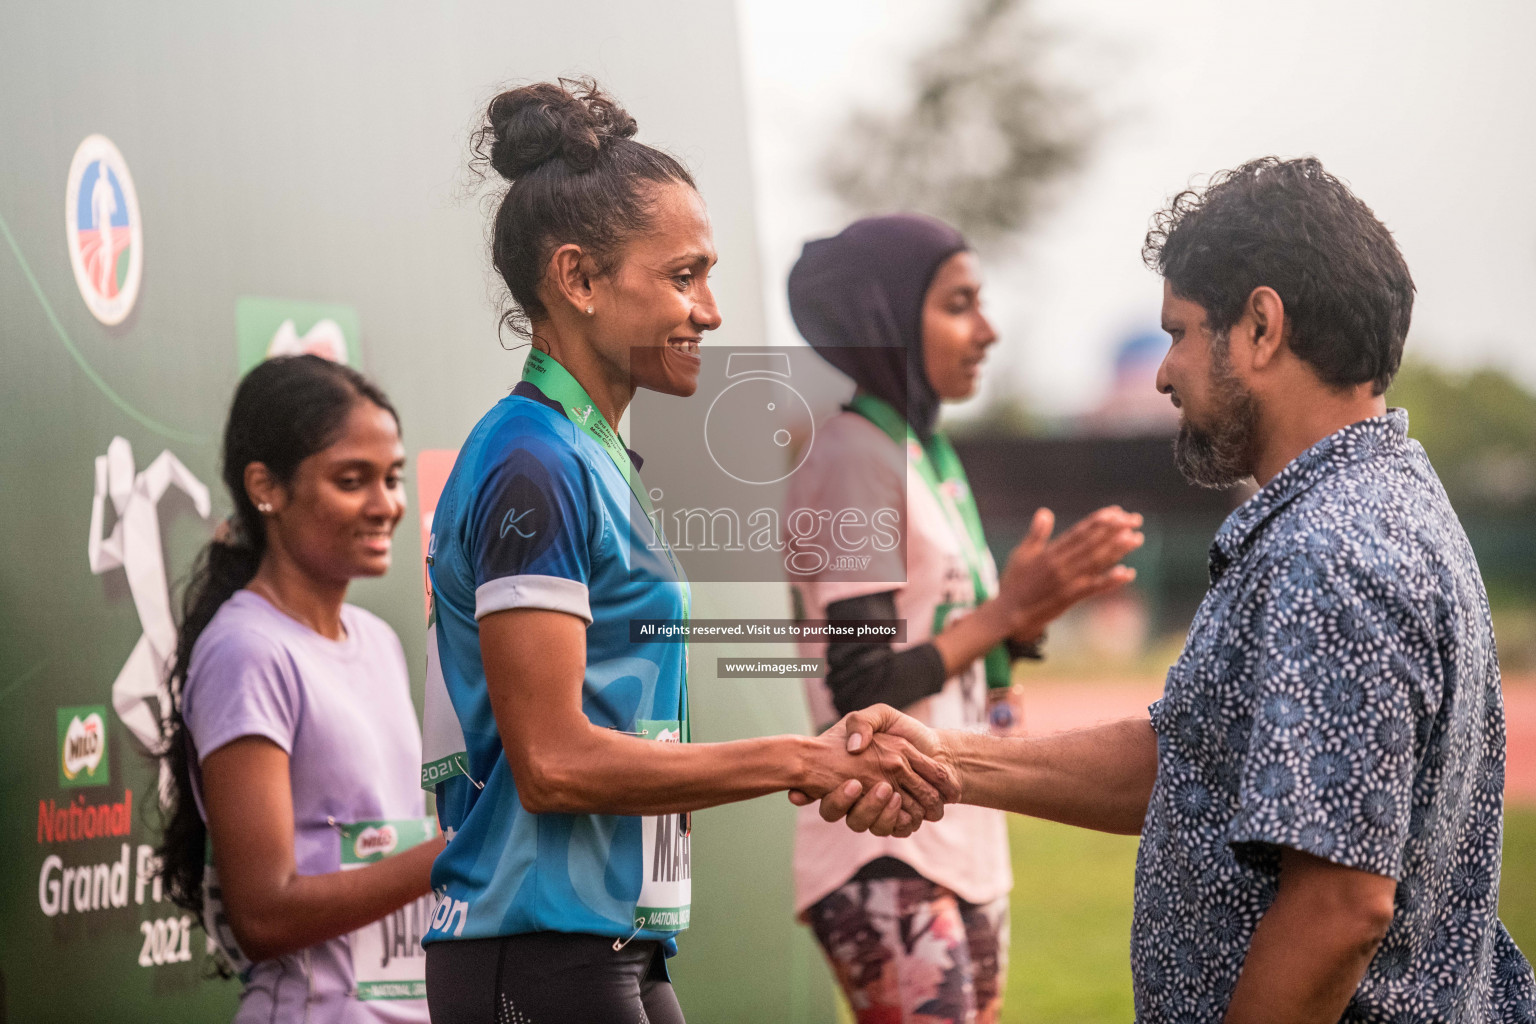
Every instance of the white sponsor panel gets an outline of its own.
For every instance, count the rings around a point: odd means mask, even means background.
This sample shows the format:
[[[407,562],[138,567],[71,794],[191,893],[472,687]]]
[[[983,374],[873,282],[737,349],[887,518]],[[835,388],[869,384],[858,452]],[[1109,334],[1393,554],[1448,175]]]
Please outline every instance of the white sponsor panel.
[[[683,813],[651,816],[642,818],[642,886],[635,913],[635,927],[651,931],[674,932],[688,928],[690,917],[691,887],[691,814]],[[638,721],[635,729],[644,738],[666,743],[682,742],[681,722],[675,721]]]
[[[348,936],[358,1000],[424,999],[426,995],[425,978],[425,951],[420,942],[433,921],[435,898],[427,894]],[[427,841],[438,833],[434,818],[387,821],[372,821],[340,826],[342,871],[359,869]]]

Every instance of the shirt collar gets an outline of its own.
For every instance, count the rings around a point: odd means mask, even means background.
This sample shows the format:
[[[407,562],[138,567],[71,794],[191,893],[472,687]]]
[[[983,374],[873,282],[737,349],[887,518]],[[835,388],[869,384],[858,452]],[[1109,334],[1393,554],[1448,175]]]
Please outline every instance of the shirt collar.
[[[1295,458],[1260,490],[1230,514],[1216,534],[1209,553],[1212,580],[1237,559],[1259,529],[1292,501],[1329,475],[1351,465],[1369,460],[1383,453],[1401,450],[1408,433],[1407,410],[1394,408],[1382,415],[1353,423],[1322,439]]]
[[[512,395],[528,398],[546,406],[557,412],[562,417],[566,416],[566,411],[560,403],[544,394],[542,390],[530,381],[522,380],[512,390]],[[633,450],[626,447],[626,452],[638,472],[643,466],[643,458]]]

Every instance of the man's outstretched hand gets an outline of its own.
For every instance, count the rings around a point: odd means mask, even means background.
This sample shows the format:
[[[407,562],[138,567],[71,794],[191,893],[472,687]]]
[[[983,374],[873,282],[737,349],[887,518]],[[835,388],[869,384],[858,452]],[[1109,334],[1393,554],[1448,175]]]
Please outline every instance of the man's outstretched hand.
[[[846,752],[859,758],[874,758],[882,768],[898,758],[929,787],[916,786],[922,798],[916,801],[922,807],[920,816],[902,794],[880,783],[868,788],[856,777],[829,790],[821,799],[819,812],[830,823],[845,818],[851,830],[883,836],[905,837],[915,832],[923,820],[940,820],[944,803],[958,802],[961,796],[961,778],[937,731],[887,705],[879,704],[849,714],[823,735],[823,739],[841,742]],[[797,789],[789,793],[790,802],[805,807],[816,798]]]

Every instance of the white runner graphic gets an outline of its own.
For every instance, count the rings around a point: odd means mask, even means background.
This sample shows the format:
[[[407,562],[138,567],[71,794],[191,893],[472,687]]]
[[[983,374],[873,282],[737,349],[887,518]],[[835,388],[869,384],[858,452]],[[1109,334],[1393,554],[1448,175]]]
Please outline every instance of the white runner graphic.
[[[209,490],[167,449],[141,473],[136,471],[130,442],[119,436],[112,439],[106,455],[95,459],[95,484],[88,547],[89,565],[96,575],[123,568],[143,631],[112,685],[112,705],[121,721],[150,754],[163,754],[163,726],[168,720],[171,708],[167,676],[175,653],[176,629],[167,580],[157,506],[167,490],[174,485],[190,497],[199,515],[206,520],[211,512]],[[105,504],[109,497],[117,518],[110,535],[104,536]],[[162,805],[168,800],[170,779],[163,761],[159,782]]]

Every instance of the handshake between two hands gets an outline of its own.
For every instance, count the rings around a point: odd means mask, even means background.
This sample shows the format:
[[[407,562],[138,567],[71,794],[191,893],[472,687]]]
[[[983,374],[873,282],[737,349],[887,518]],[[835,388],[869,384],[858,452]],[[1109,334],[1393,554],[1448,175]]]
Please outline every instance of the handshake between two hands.
[[[820,815],[830,823],[845,818],[851,830],[883,836],[909,837],[925,821],[941,820],[945,804],[961,800],[961,776],[937,731],[883,703],[850,713],[814,741],[821,749],[811,759],[812,781],[803,788],[790,791],[789,800],[800,807],[820,798]]]
[[[802,807],[819,798],[821,817],[830,822],[845,818],[854,831],[905,837],[916,831],[924,820],[941,820],[945,803],[960,801],[963,781],[953,751],[947,747],[942,734],[887,705],[876,705],[851,713],[815,741],[819,746],[810,760],[811,782],[789,792],[791,802]],[[1112,505],[1097,511],[1053,539],[1054,517],[1046,508],[1037,511],[1028,534],[1011,553],[1001,575],[998,594],[973,613],[984,638],[965,660],[1008,637],[1027,642],[1039,637],[1050,622],[1079,601],[1116,590],[1135,578],[1134,570],[1118,563],[1143,542],[1142,517]]]

